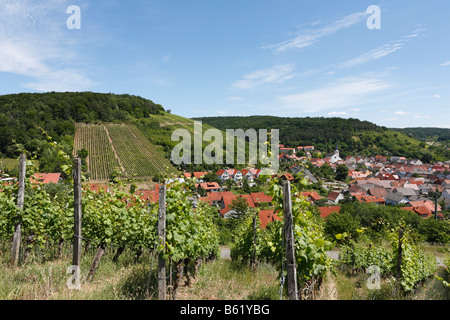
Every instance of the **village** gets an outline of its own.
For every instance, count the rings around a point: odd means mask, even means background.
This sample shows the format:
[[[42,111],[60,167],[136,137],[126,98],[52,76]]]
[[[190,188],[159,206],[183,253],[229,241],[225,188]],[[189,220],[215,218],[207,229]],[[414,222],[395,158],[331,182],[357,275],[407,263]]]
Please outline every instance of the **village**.
[[[226,219],[236,214],[233,203],[238,198],[243,198],[249,208],[258,209],[261,228],[265,228],[269,222],[281,219],[271,205],[272,197],[266,194],[263,186],[272,178],[288,180],[294,183],[301,180],[307,181],[307,185],[303,186],[301,194],[308,201],[317,207],[321,217],[325,219],[329,215],[340,212],[340,203],[347,201],[356,201],[386,206],[399,206],[404,210],[413,212],[424,218],[446,219],[444,213],[450,209],[450,162],[430,164],[423,163],[419,160],[393,156],[387,157],[378,155],[371,157],[348,156],[341,160],[337,145],[335,151],[322,157],[314,158],[321,153],[312,146],[289,148],[279,145],[279,160],[282,168],[276,176],[261,176],[261,169],[252,168],[242,169],[224,168],[214,172],[203,171],[197,172],[185,172],[181,177],[174,179],[167,179],[166,184],[176,180],[183,182],[189,179],[193,180],[198,193],[190,199],[195,209],[201,201],[217,208],[218,215]],[[338,181],[315,176],[312,172],[324,166],[328,166],[335,172],[339,166],[346,168],[347,177]],[[31,179],[35,183],[57,183],[62,179],[60,173],[35,173]],[[159,184],[155,184],[154,189],[139,189],[133,191],[149,202],[157,202],[159,195]],[[108,187],[97,183],[90,183],[91,190]],[[13,180],[16,178],[2,178],[2,180]]]

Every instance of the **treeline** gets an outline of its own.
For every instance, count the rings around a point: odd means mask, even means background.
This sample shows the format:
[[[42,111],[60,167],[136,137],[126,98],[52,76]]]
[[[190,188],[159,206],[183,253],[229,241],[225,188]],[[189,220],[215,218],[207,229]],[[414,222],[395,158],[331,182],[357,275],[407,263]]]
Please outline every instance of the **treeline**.
[[[252,128],[257,130],[262,129],[279,129],[281,143],[288,147],[306,146],[311,145],[322,152],[322,156],[334,151],[337,144],[342,158],[349,155],[373,156],[378,154],[386,156],[402,156],[419,159],[427,163],[434,161],[444,161],[450,159],[450,150],[440,147],[428,146],[423,142],[402,133],[382,127],[367,121],[362,121],[357,119],[327,118],[322,117],[318,118],[288,118],[269,116],[251,116],[247,117],[213,117],[193,118],[221,130],[242,128],[246,130]]]
[[[422,141],[434,141],[442,143],[450,146],[450,129],[442,128],[422,128],[403,128],[399,129],[395,128],[394,130],[408,135]]]
[[[121,95],[86,92],[68,92],[62,93],[50,92],[48,93],[25,93],[0,96],[0,154],[13,158],[19,154],[17,144],[31,152],[35,152],[39,146],[39,141],[43,140],[42,131],[38,128],[43,128],[54,140],[60,142],[64,141],[73,143],[76,122],[92,123],[101,122],[123,122],[136,118],[147,118],[151,115],[163,113],[165,109],[160,105],[143,98],[126,94]]]

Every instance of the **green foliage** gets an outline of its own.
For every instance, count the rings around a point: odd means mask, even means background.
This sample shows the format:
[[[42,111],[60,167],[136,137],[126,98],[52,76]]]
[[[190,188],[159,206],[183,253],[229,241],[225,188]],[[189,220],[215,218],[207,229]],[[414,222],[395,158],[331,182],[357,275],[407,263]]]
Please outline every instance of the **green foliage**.
[[[426,241],[433,243],[438,243],[445,244],[450,243],[450,220],[436,220],[433,218],[428,218],[421,223],[419,227],[419,232],[426,237]]]
[[[48,93],[25,93],[0,96],[0,152],[12,158],[18,155],[13,140],[29,149],[33,145],[33,141],[43,140],[38,127],[41,127],[58,142],[62,142],[65,136],[74,136],[75,130],[75,122],[91,123],[96,122],[122,122],[132,118],[147,118],[153,115],[163,113],[165,109],[151,101],[136,96],[128,95],[103,94],[90,92],[71,92],[61,93],[52,92]]]
[[[420,146],[420,141],[400,132],[395,132],[366,121],[361,121],[357,119],[325,118],[286,118],[270,116],[253,116],[249,117],[213,117],[195,118],[221,130],[241,128],[245,130],[250,128],[259,129],[280,129],[280,141],[287,147],[313,145],[324,154],[334,152],[336,143],[338,141],[341,157],[358,154],[363,156],[386,155],[394,155],[420,159],[427,163],[433,161],[442,161],[450,159],[450,150],[438,146],[436,147]]]
[[[341,247],[340,258],[341,263],[357,271],[365,273],[368,267],[374,265],[380,267],[381,277],[390,278],[397,276],[397,263],[399,255],[399,233],[397,229],[391,229],[388,234],[389,244],[384,243],[377,246],[367,245],[363,243],[354,243]],[[429,278],[433,277],[436,270],[436,260],[433,254],[426,254],[414,240],[409,229],[404,229],[403,235],[401,240],[402,246],[402,259],[400,277],[399,283],[404,292],[410,292],[420,283]]]
[[[314,279],[323,278],[330,267],[330,262],[325,251],[330,249],[332,244],[324,239],[321,225],[317,224],[311,211],[311,204],[303,198],[293,185],[292,188],[292,205],[295,245],[295,254],[297,266],[297,272],[299,284],[303,286]],[[256,255],[259,260],[264,260],[276,264],[278,269],[286,271],[284,257],[285,249],[283,231],[283,223],[279,221],[270,222],[265,230],[257,229]],[[253,241],[253,225],[248,218],[243,225],[243,230],[239,239],[232,251],[234,259],[241,258],[247,261],[252,251]],[[282,189],[278,184],[278,180],[274,179],[271,184],[269,194],[274,197],[272,202],[275,207],[275,212],[283,212],[283,200]]]

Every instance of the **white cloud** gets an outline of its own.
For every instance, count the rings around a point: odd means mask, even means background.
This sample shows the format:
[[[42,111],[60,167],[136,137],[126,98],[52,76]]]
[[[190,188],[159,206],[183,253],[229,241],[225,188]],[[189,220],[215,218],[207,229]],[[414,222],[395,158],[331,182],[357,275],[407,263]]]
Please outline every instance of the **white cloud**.
[[[394,112],[395,115],[399,115],[404,116],[408,115],[410,113],[403,111],[398,111]]]
[[[232,84],[233,87],[241,89],[248,89],[260,86],[260,85],[274,83],[281,83],[292,78],[293,77],[292,72],[295,66],[291,65],[278,65],[268,69],[254,71],[243,76],[243,79],[237,81]]]
[[[435,93],[434,98],[441,98],[441,96],[437,94],[436,95]]]
[[[367,63],[380,58],[385,57],[395,52],[400,50],[404,48],[405,43],[409,42],[410,38],[414,38],[419,36],[419,32],[426,30],[424,29],[417,29],[412,34],[402,37],[406,39],[392,41],[387,44],[385,44],[373,50],[363,54],[355,58],[341,64],[340,67],[344,68],[351,67],[365,63]]]
[[[347,112],[338,112],[334,111],[336,112],[331,112],[326,115],[330,116],[334,116],[338,117],[339,116],[343,116],[347,115]]]
[[[389,88],[389,84],[379,79],[373,78],[353,77],[351,78],[343,78],[320,88],[297,94],[287,95],[279,97],[280,101],[286,109],[292,109],[297,111],[310,112],[317,112],[334,108],[344,108],[363,104],[367,102],[371,95]]]
[[[50,0],[41,2],[26,0],[12,2],[5,0],[0,0],[0,31],[0,72],[11,73],[28,77],[30,81],[23,83],[24,87],[39,91],[74,91],[87,89],[95,83],[87,78],[83,71],[75,69],[76,61],[76,54],[73,46],[76,42],[75,37],[67,37],[68,30],[65,22],[67,18],[66,9],[71,3],[67,0]]]
[[[313,30],[306,30],[300,33],[299,35],[292,39],[276,44],[264,46],[263,49],[267,49],[272,50],[276,53],[287,51],[287,50],[297,48],[295,49],[303,48],[311,46],[318,41],[320,38],[331,35],[341,30],[352,26],[362,21],[367,17],[367,13],[363,12],[359,12],[347,16],[340,20],[336,21],[329,26]]]
[[[440,66],[444,67],[445,66],[450,66],[450,61],[446,62],[440,65]]]
[[[391,44],[386,44],[376,49],[361,55],[358,57],[350,60],[341,64],[340,67],[344,68],[351,67],[361,64],[369,62],[386,56],[399,50],[403,48],[403,44],[401,43],[393,43]]]
[[[360,110],[360,108],[350,108],[350,111],[359,112]]]

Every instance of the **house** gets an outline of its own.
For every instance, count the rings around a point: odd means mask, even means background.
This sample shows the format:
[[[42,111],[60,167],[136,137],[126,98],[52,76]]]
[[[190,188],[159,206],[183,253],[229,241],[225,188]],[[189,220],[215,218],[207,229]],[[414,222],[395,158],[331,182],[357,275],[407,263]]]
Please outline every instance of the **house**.
[[[186,178],[195,178],[197,182],[205,182],[202,180],[207,173],[208,175],[208,172],[206,171],[204,172],[192,172],[194,173],[187,172],[183,173],[183,176]]]
[[[410,201],[408,205],[410,207],[418,207],[423,206],[425,207],[433,213],[435,212],[435,204],[434,202],[430,200],[425,200],[427,201]],[[438,203],[437,208],[437,212],[441,212],[442,210],[441,206]]]
[[[323,218],[325,218],[334,213],[339,213],[341,208],[340,206],[331,206],[329,207],[318,207],[319,213],[320,211],[320,216]]]
[[[391,163],[401,163],[406,164],[406,159],[405,157],[393,156],[390,159]]]
[[[375,156],[375,161],[379,163],[387,163],[388,161],[387,157],[379,155]]]
[[[310,202],[314,204],[317,201],[321,199],[320,195],[315,191],[310,191],[306,192],[303,192],[302,195],[304,197]]]
[[[375,188],[372,188],[368,189],[368,194],[374,196],[379,196],[384,198],[388,195],[388,191],[385,188],[379,187]]]
[[[420,216],[426,219],[432,217],[434,217],[434,212],[425,206],[418,206],[414,207],[405,207],[400,209],[416,213]],[[437,215],[439,219],[444,219],[444,217],[442,214],[438,213]]]
[[[228,171],[224,169],[221,169],[217,171],[216,174],[220,180],[225,181],[229,179],[230,177],[230,175]]]
[[[390,193],[385,197],[386,205],[395,205],[406,204],[410,202],[410,200],[405,196],[401,194],[397,193]]]
[[[243,179],[245,179],[249,182],[253,182],[260,176],[261,170],[262,169],[245,169],[241,170],[241,172]]]
[[[202,189],[208,192],[218,192],[220,191],[220,187],[218,183],[216,182],[203,182],[205,183],[200,183],[195,185],[197,189]]]
[[[56,184],[62,179],[60,173],[34,173],[30,178],[30,182],[32,183],[41,184],[39,183],[46,184],[52,183]]]
[[[250,195],[225,195],[222,197],[221,204],[220,202],[221,209],[219,212],[222,214],[223,218],[228,218],[234,214],[236,213],[234,209],[231,208],[233,201],[238,198],[238,197],[243,198],[247,201],[249,207],[255,208],[255,205]]]
[[[342,193],[335,191],[331,191],[328,196],[327,199],[332,202],[337,203],[340,201],[344,199],[344,195]]]
[[[274,221],[280,221],[282,220],[279,216],[274,213],[274,210],[260,210],[259,215],[260,225],[261,229],[265,229],[269,223],[273,222]]]
[[[230,178],[234,179],[236,183],[237,182],[238,182],[242,180],[243,178],[243,176],[240,170],[234,169],[230,170],[227,170],[232,172],[229,172],[229,174]]]
[[[414,190],[411,188],[394,188],[393,191],[395,193],[402,194],[404,196],[409,197],[418,195],[418,192]]]
[[[273,197],[271,196],[269,196],[264,193],[260,192],[261,193],[251,193],[250,195],[252,199],[255,206],[259,206],[260,204],[264,203],[270,206],[273,199]]]
[[[276,174],[272,175],[272,178],[277,178],[283,180],[293,181],[295,179],[292,174],[288,173],[284,173],[286,174],[278,175]]]
[[[445,199],[450,199],[450,189],[445,189],[442,194],[442,197]]]
[[[383,197],[378,196],[362,195],[356,194],[352,194],[353,197],[357,200],[362,203],[374,203],[378,205],[385,205],[386,201]]]
[[[223,197],[228,195],[232,195],[234,194],[230,191],[227,191],[223,192],[213,192],[209,193],[206,197],[200,197],[199,200],[202,201],[206,202],[210,205],[218,206],[221,204]]]
[[[281,152],[279,153],[285,153],[289,155],[290,154],[294,154],[296,153],[296,149],[294,148],[292,148],[280,147],[279,151]]]

